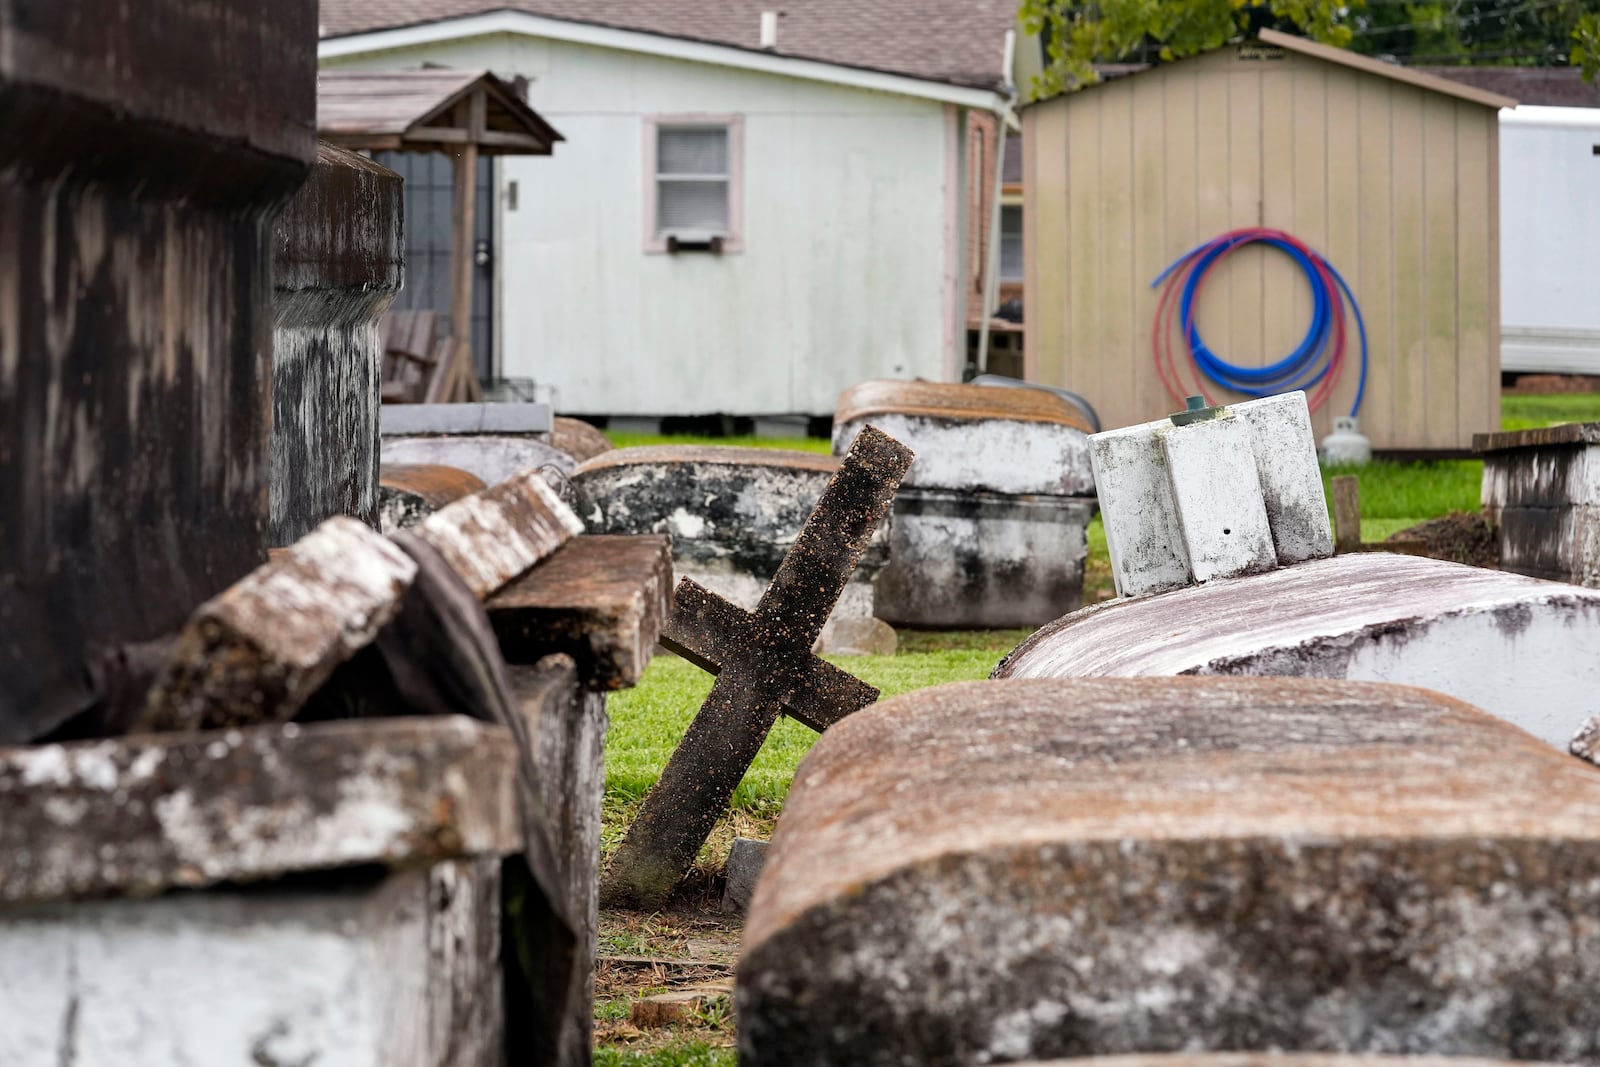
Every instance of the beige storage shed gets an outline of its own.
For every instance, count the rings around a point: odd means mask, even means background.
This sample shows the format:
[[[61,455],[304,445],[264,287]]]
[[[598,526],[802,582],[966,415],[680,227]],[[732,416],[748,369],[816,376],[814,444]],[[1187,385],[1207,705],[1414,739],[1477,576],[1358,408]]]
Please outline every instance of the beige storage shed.
[[[1157,418],[1176,409],[1157,373],[1151,340],[1159,295],[1150,283],[1183,252],[1228,231],[1255,225],[1282,229],[1321,253],[1349,284],[1366,320],[1370,364],[1359,424],[1377,450],[1469,450],[1473,434],[1499,428],[1499,297],[1497,115],[1510,98],[1272,31],[1257,39],[1104,82],[1024,109],[1026,373],[1029,380],[1068,388],[1090,399],[1108,428]],[[1310,285],[1292,259],[1257,243],[1233,251],[1211,271],[1195,305],[1195,321],[1211,351],[1237,366],[1272,365],[1298,345],[1313,315]],[[1359,368],[1359,342],[1351,319],[1348,362],[1330,401],[1314,415],[1319,437],[1352,408]],[[1175,350],[1187,382],[1195,378],[1185,347]],[[1206,384],[1218,402],[1241,396]]]

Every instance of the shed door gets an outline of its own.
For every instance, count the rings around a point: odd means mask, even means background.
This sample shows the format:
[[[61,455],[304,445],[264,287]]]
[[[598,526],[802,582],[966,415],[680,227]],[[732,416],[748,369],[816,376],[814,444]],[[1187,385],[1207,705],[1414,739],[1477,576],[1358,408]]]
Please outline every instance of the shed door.
[[[453,162],[445,153],[374,152],[375,161],[401,175],[404,181],[405,283],[393,306],[402,309],[430,309],[439,313],[441,335],[450,329],[453,190]],[[474,246],[476,250],[472,302],[471,342],[477,376],[484,382],[493,376],[494,361],[493,344],[493,158],[478,159]]]

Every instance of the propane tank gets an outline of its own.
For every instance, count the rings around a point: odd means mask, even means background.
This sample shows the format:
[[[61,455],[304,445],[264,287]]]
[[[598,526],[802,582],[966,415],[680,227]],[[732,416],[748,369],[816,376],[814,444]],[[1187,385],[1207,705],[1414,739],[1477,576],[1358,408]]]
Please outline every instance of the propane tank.
[[[1359,431],[1358,419],[1353,416],[1335,417],[1332,432],[1322,439],[1319,450],[1322,465],[1362,465],[1370,462],[1372,457],[1371,441]]]

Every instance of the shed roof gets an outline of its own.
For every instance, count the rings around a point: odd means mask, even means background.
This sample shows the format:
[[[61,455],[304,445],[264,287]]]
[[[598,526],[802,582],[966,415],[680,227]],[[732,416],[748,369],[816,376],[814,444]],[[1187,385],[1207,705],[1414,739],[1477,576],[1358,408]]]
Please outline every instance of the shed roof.
[[[384,72],[360,71],[324,71],[319,74],[317,110],[318,136],[346,148],[432,150],[473,141],[482,154],[549,154],[562,136],[520,98],[510,86],[485,70],[422,69]],[[478,98],[482,98],[480,122],[472,118]]]
[[[1492,108],[1514,108],[1519,103],[1517,99],[1466,79],[1443,77],[1420,68],[1409,68],[1310,40],[1306,38],[1269,29],[1262,29],[1257,38],[1260,43],[1284,49],[1353,69]],[[1149,66],[1096,67],[1103,79],[1095,85],[1119,78],[1133,76],[1163,64]],[[1084,89],[1094,89],[1093,84]]]
[[[321,0],[320,34],[325,39],[451,20],[498,11],[514,11],[547,18],[715,44],[977,88],[996,89],[1003,87],[1002,61],[1005,32],[1016,24],[1016,0],[806,0],[804,4],[777,5],[768,0]],[[760,19],[763,11],[779,11],[776,47],[760,50]]]

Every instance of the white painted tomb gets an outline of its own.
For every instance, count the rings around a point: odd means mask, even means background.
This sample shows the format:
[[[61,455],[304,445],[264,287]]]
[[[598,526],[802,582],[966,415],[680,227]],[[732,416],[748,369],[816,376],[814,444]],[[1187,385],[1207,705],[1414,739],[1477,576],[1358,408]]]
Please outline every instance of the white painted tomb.
[[[1238,675],[1298,676],[1391,682],[1424,687],[1462,698],[1563,749],[1596,710],[1600,686],[1600,591],[1419,557],[1370,552],[1335,557],[1304,398],[1294,394],[1218,409],[1213,417],[1183,427],[1167,421],[1096,434],[1090,439],[1119,599],[1064,616],[1018,645],[995,669],[996,678],[1061,678],[1103,676]]]

